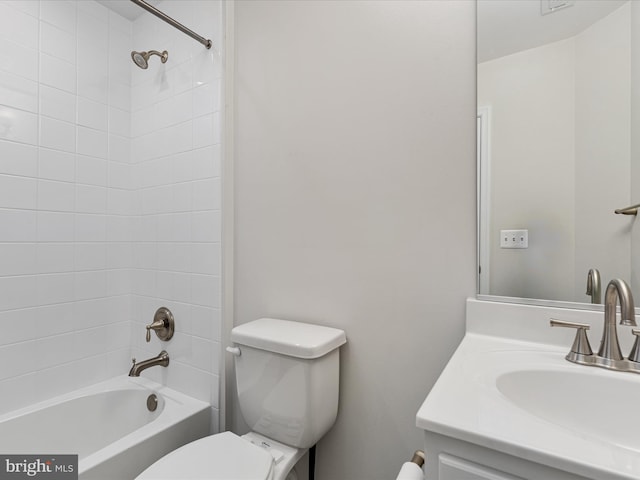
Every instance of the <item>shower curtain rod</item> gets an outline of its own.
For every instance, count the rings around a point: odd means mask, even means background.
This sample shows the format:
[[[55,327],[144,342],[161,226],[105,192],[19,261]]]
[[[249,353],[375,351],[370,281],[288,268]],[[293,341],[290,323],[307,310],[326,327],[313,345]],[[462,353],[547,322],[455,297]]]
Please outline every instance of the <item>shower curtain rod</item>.
[[[147,3],[143,0],[131,0],[132,2],[158,17],[199,42],[204,45],[207,49],[211,48],[212,44],[211,40],[205,38],[197,34],[191,30],[167,15],[153,6]]]

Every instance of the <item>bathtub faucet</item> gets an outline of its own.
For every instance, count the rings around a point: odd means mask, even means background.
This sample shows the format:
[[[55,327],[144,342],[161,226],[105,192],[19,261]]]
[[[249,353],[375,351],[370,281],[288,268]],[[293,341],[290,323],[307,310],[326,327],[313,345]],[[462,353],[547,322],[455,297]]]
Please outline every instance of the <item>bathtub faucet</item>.
[[[169,364],[169,356],[166,351],[162,350],[157,356],[137,363],[135,358],[132,359],[132,366],[129,372],[129,376],[138,377],[142,371],[148,368],[155,366],[160,366],[167,367]]]

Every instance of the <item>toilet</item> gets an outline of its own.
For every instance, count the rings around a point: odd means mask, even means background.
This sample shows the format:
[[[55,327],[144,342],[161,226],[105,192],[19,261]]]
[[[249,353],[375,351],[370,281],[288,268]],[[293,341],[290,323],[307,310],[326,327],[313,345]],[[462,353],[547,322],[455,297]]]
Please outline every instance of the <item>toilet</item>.
[[[333,328],[271,318],[263,318],[232,328],[231,339],[235,346],[226,348],[234,356],[238,401],[242,415],[251,431],[241,436],[227,431],[194,441],[162,457],[139,475],[135,480],[297,480],[297,475],[293,467],[306,452],[322,438],[335,422],[338,408],[339,374],[339,347],[346,342],[345,331]]]

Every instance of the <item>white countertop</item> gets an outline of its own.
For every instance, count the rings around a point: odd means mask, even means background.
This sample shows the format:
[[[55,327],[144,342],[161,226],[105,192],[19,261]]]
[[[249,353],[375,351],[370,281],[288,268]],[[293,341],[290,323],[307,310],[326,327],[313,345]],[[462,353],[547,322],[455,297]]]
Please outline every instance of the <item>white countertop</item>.
[[[598,411],[590,412],[584,420],[585,429],[576,429],[558,424],[525,410],[507,398],[496,386],[496,381],[501,375],[518,371],[549,371],[572,375],[590,375],[585,380],[594,380],[594,394],[599,379],[614,379],[636,383],[640,393],[640,375],[578,365],[566,361],[564,357],[569,350],[575,330],[549,328],[549,317],[592,323],[594,332],[589,332],[592,347],[595,351],[599,343],[603,313],[532,306],[498,304],[470,299],[467,304],[468,330],[466,335],[417,414],[416,423],[419,428],[469,442],[576,474],[599,479],[640,479],[640,405],[614,392],[602,392],[602,409],[617,409],[629,416],[628,431],[620,432],[621,442],[609,441],[589,429],[590,422],[598,415]],[[630,347],[630,334],[624,326],[618,328],[625,355]],[[562,394],[556,401],[573,405],[581,399]],[[520,334],[524,339],[515,339]]]

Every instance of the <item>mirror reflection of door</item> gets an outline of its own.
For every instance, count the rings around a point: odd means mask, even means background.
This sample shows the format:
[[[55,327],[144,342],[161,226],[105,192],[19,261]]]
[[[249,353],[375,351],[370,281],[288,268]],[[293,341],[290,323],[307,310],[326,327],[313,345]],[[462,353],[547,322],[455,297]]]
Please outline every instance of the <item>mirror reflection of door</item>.
[[[490,193],[490,177],[489,173],[490,161],[489,139],[490,113],[489,107],[479,107],[477,115],[477,198],[478,220],[477,224],[478,248],[477,254],[478,262],[477,276],[478,294],[490,294],[490,227],[490,207],[489,203]]]

